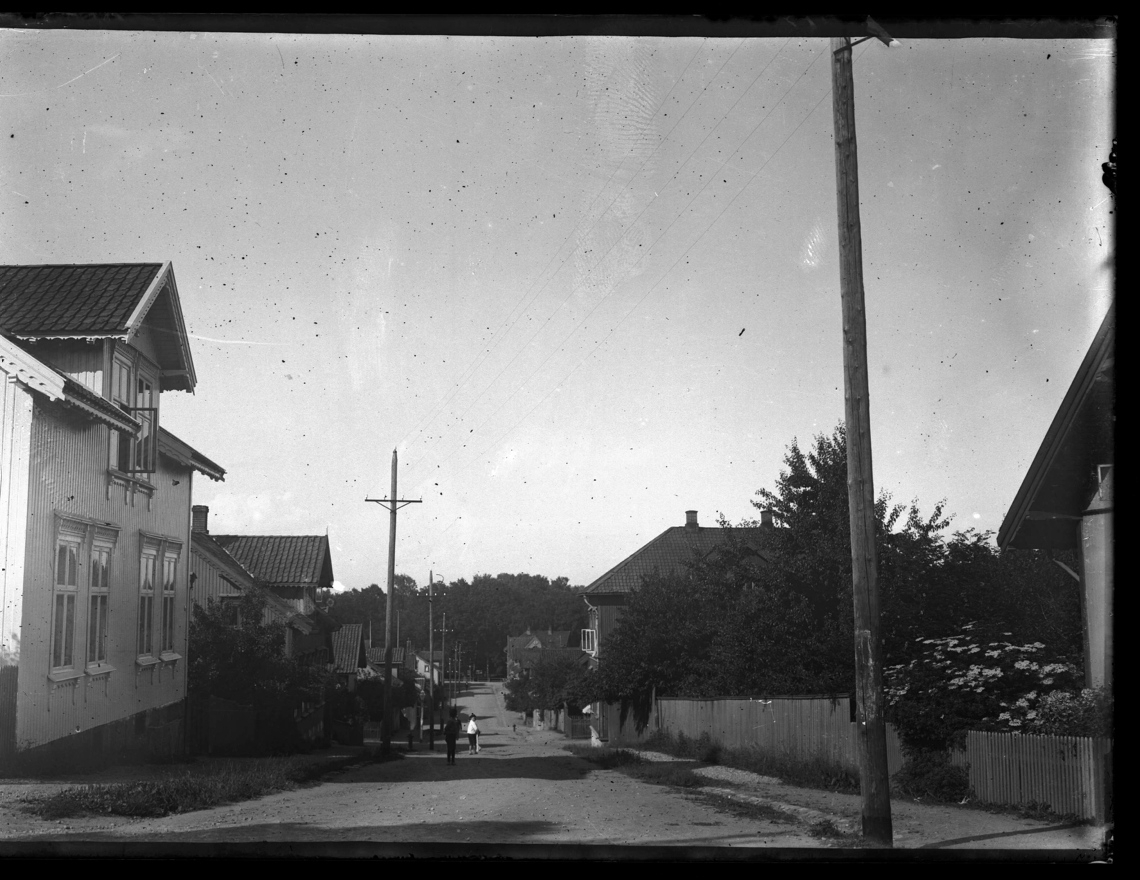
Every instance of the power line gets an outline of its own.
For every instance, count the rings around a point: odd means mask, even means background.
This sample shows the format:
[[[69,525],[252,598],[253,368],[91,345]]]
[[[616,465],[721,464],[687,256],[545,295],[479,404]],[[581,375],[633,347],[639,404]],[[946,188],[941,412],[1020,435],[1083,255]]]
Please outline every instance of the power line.
[[[645,159],[635,172],[631,175],[629,181],[626,182],[603,212],[582,232],[583,235],[587,234],[607,215],[609,211],[618,200],[623,192],[627,189],[632,181],[638,176],[648,163],[661,149],[663,145],[667,142],[669,137],[679,126],[684,119],[695,105],[699,99],[701,94],[704,94],[743,45],[745,41],[742,40],[729,56],[720,66],[714,74],[709,80],[698,95],[689,105],[681,116],[666,133],[662,137],[657,146]],[[572,290],[563,300],[555,310],[539,328],[535,333],[531,335],[507,365],[501,369],[491,381],[460,414],[457,418],[461,419],[496,383],[503,374],[514,362],[518,358],[529,343],[542,331],[569,299],[573,292]],[[575,246],[562,260],[555,272],[550,275],[542,286],[537,290],[527,303],[523,310],[505,330],[498,341],[500,342],[510,330],[512,330],[541,292],[547,288],[553,279],[565,264],[569,257],[576,250]],[[455,395],[470,376],[474,373],[474,369],[468,369],[444,402],[435,408],[432,415],[427,424],[430,425],[442,410],[446,403],[453,399]],[[662,109],[683,78],[688,69],[699,53],[699,49],[691,58],[685,69],[670,91],[662,101],[654,115]],[[591,269],[591,270],[597,267],[613,249],[625,236],[633,227],[652,203],[651,201],[638,215],[630,224],[625,233],[618,240],[602,257]],[[741,96],[733,106],[734,107],[752,87],[755,83],[763,74],[787,44],[788,39],[772,59],[742,93]],[[558,249],[555,254],[540,273],[539,277],[541,277],[557,257],[563,246],[572,238],[579,233],[581,227],[580,223],[571,234]],[[591,203],[590,208],[586,211],[587,217],[600,195],[625,165],[625,159],[603,187],[599,194]],[[442,439],[442,434],[424,452],[421,456],[412,463],[413,468],[423,461],[432,447]],[[478,358],[478,362],[475,366],[476,369],[486,358],[497,343],[495,343],[482,354]],[[682,164],[681,168],[685,166],[694,153],[703,145],[704,141],[693,150]],[[410,434],[405,436],[405,440],[419,430],[417,425],[417,429]],[[680,167],[673,177],[680,173]],[[718,122],[717,126],[714,126],[713,130],[721,124]],[[513,307],[510,314],[514,313]],[[529,380],[529,378],[524,383]]]
[[[734,103],[725,113],[717,124],[711,127],[705,137],[689,154],[674,173],[670,179],[662,189],[665,189],[672,184],[700,149],[728,117],[735,108],[756,83],[764,74],[791,40],[787,40],[772,58],[741,93]],[[496,413],[512,399],[549,361],[554,354],[558,352],[567,339],[577,331],[581,326],[612,293],[612,288],[611,291],[603,296],[594,306],[590,311],[562,340],[536,369],[532,371],[500,405],[485,419],[474,429],[468,433],[471,433],[482,428],[490,419]],[[655,198],[646,204],[622,234],[588,271],[591,272],[599,267],[620,243],[625,240],[641,218],[652,206],[656,200],[657,196],[655,194]],[[525,349],[524,345],[515,355],[499,372],[483,391],[459,414],[458,419],[462,419],[470,410],[483,396],[514,363]],[[752,136],[759,127],[771,114],[775,109],[795,87],[806,74],[811,67],[820,56],[817,56],[800,75],[779,100],[774,104],[772,109],[759,121],[742,141],[741,146]],[[538,336],[553,319],[573,294],[573,289],[565,298],[537,331],[527,340],[527,345]],[[656,153],[668,137],[668,133],[662,140],[658,147],[643,163],[634,176],[641,170]],[[643,255],[634,264],[633,268],[641,262],[656,243],[660,240],[661,236],[658,236]],[[719,74],[720,72],[731,58],[731,55],[704,88],[701,92],[706,91]],[[686,210],[700,194],[711,183],[712,177],[697,193],[689,202],[686,206]],[[411,466],[414,467],[421,463],[427,456],[431,448],[430,446]],[[444,462],[450,459],[463,446],[459,446],[443,459]],[[676,222],[679,216],[665,229],[666,233]],[[680,123],[680,119],[670,132],[671,133]],[[739,146],[734,154],[740,150]],[[690,108],[695,105],[695,100]],[[547,284],[551,283],[548,279]],[[688,110],[685,111],[687,116]],[[435,443],[431,445],[434,447]]]
[[[596,352],[633,313],[668,276],[679,263],[683,259],[691,253],[692,249],[696,247],[703,239],[724,214],[739,197],[749,185],[764,169],[803,125],[814,113],[823,102],[831,93],[830,87],[819,100],[797,125],[758,170],[749,175],[749,179],[733,198],[725,206],[709,224],[697,239],[688,247],[681,254],[659,279],[610,330],[602,340],[586,355],[571,370],[563,379],[538,401],[518,420],[505,433],[501,435],[464,465],[465,467],[482,458],[489,451],[500,443],[522,424],[531,414],[536,409],[556,391]],[[823,57],[821,52],[812,62],[804,72],[806,73],[819,57]],[[664,233],[653,243],[656,244],[665,233]],[[756,130],[755,128],[749,133],[748,138]],[[785,95],[791,92],[790,88]],[[795,84],[791,87],[794,88]]]
[[[444,400],[431,410],[426,422],[422,420],[399,442],[402,443],[429,426],[496,347],[515,326],[549,282],[549,278],[547,283],[538,288],[527,302],[520,313],[509,325],[505,324],[493,335],[487,348],[475,358],[461,376],[452,390]],[[578,235],[583,225],[579,222],[555,252],[531,285],[521,294],[508,314],[507,321],[514,314],[519,304],[536,285],[556,259],[564,246]],[[654,117],[664,107],[707,42],[707,37],[696,49],[678,78],[655,112]],[[618,166],[597,193],[587,209],[584,216],[588,218],[592,212],[594,205],[625,166],[628,156]],[[626,183],[598,218],[586,228],[586,232],[590,231],[610,209],[629,183]],[[743,39],[710,80],[709,84],[716,79],[720,72],[744,43]],[[690,105],[661,141],[664,142],[696,102],[696,97]],[[632,176],[631,181],[643,169],[651,154]],[[569,252],[563,259],[555,273],[559,271],[569,257]],[[572,254],[576,246],[570,250]],[[707,90],[707,84],[702,91]]]

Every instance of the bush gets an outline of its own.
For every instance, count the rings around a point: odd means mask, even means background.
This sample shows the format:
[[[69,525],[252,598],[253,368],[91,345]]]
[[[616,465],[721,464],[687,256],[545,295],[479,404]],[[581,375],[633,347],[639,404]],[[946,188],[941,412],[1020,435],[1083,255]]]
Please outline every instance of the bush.
[[[1036,716],[1029,728],[1029,732],[1065,736],[1111,737],[1113,733],[1113,696],[1103,688],[1091,689],[1087,688],[1078,692],[1054,691],[1044,696],[1037,707]]]
[[[946,752],[933,749],[911,749],[906,752],[906,760],[904,766],[895,776],[893,780],[899,792],[906,796],[917,799],[921,798],[936,802],[949,803],[960,803],[969,796],[969,781],[966,769],[952,765]]]

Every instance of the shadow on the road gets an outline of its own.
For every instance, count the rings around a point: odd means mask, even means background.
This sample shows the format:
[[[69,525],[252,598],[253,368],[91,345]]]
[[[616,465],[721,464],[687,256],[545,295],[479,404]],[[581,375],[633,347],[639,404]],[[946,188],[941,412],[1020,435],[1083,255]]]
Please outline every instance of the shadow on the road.
[[[593,769],[592,765],[567,753],[542,756],[496,757],[489,755],[470,755],[461,750],[454,765],[447,765],[445,751],[437,745],[436,751],[414,751],[405,755],[405,760],[355,767],[329,777],[328,781],[336,784],[375,783],[381,781],[394,782],[439,781],[443,780],[524,778],[550,780],[565,780],[581,778]],[[484,746],[488,750],[505,746]]]

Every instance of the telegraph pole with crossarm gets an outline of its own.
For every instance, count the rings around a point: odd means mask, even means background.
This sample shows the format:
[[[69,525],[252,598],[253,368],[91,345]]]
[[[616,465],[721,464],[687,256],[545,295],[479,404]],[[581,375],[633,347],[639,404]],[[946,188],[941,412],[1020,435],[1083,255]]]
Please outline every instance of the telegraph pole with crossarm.
[[[422,499],[414,500],[398,499],[397,486],[397,451],[393,449],[391,469],[391,497],[386,499],[365,498],[366,502],[380,503],[390,511],[390,533],[388,563],[388,582],[386,600],[385,647],[383,693],[383,714],[381,728],[382,734],[381,755],[388,755],[391,747],[391,710],[390,705],[391,687],[392,637],[392,604],[395,585],[395,550],[397,509],[412,503],[422,503]]]

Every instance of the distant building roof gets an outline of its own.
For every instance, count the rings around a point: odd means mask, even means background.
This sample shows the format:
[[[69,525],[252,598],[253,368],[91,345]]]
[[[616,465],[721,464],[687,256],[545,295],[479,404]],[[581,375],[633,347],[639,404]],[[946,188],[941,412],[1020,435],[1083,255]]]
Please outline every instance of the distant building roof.
[[[696,522],[696,512],[688,511],[688,524],[669,528],[587,586],[584,594],[621,594],[633,592],[640,588],[643,577],[656,571],[663,575],[684,570],[686,565],[697,559],[704,558],[723,547],[731,536],[739,538],[755,551],[759,558],[764,559],[764,550],[769,533],[769,527],[700,527]]]
[[[161,376],[161,390],[192,390],[197,383],[171,263],[147,263],[27,265],[0,266],[0,324],[7,333],[24,340],[118,338],[129,342],[147,322],[158,331],[155,338]]]
[[[333,659],[335,666],[334,671],[338,673],[351,673],[368,664],[363,643],[363,624],[356,624],[343,624],[340,629],[332,633]]]
[[[331,587],[333,579],[328,536],[273,536],[213,535],[214,540],[266,585],[272,587],[313,587],[324,589]]]
[[[997,540],[1000,548],[1070,549],[1079,546],[1079,521],[1098,489],[1098,480],[1109,476],[1098,472],[1098,466],[1114,464],[1115,405],[1114,364],[1115,340],[1115,303],[1110,307],[1050,426],[998,532]]]

